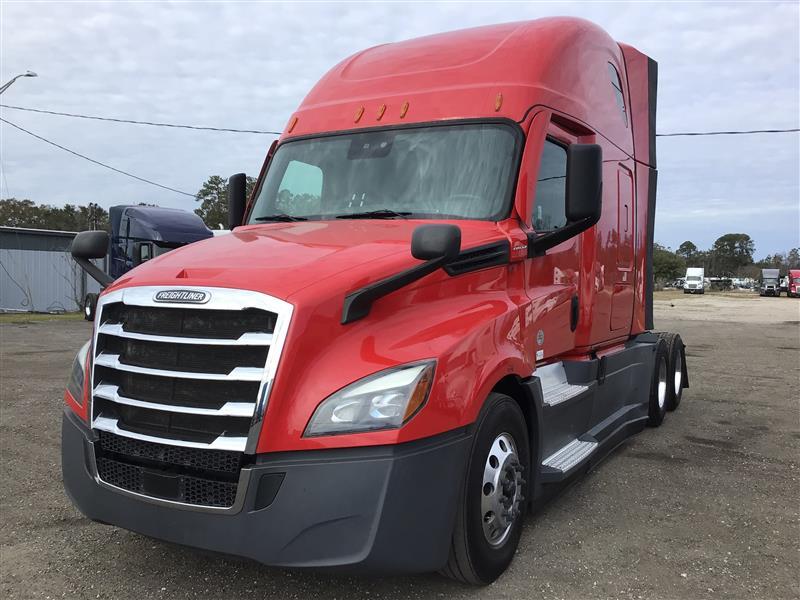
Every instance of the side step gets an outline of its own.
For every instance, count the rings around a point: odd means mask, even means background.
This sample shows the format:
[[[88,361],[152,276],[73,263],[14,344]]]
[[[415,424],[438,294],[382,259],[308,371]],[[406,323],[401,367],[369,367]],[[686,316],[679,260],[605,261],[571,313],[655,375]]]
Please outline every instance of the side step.
[[[566,373],[562,362],[557,362],[537,368],[535,375],[538,376],[541,384],[544,404],[548,406],[554,406],[562,403],[581,394],[589,389],[589,385],[572,384],[568,383]]]
[[[598,443],[594,441],[584,441],[575,439],[545,459],[542,464],[544,481],[557,481],[562,479],[574,468],[590,457],[598,447]]]

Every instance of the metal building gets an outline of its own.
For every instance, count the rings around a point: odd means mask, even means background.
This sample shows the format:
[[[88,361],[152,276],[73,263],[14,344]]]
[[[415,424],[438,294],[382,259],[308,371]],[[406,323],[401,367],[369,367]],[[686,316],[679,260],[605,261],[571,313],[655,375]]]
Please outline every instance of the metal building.
[[[0,311],[59,312],[80,310],[84,298],[88,292],[99,292],[99,285],[87,276],[72,259],[69,250],[71,243],[77,232],[59,231],[0,226]]]

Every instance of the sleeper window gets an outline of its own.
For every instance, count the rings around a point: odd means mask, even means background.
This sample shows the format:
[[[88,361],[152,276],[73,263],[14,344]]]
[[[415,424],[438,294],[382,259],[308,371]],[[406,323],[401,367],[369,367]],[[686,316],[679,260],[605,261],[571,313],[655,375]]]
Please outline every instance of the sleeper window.
[[[610,63],[608,63],[608,70],[617,105],[621,113],[624,122],[627,128],[628,122],[627,115],[621,83],[619,75],[615,67]]]
[[[547,139],[543,147],[536,188],[534,201],[532,225],[537,232],[554,230],[563,227],[567,222],[565,212],[565,196],[567,157],[566,148]]]

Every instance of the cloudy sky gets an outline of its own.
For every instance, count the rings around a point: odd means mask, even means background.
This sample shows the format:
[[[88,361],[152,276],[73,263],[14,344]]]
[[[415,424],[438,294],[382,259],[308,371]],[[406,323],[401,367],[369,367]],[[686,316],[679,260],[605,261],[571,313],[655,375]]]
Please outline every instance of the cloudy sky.
[[[142,120],[249,129],[279,130],[316,80],[337,61],[365,47],[447,30],[552,15],[577,15],[596,21],[617,39],[634,45],[659,62],[658,130],[662,132],[799,127],[800,113],[800,12],[798,2],[678,3],[305,3],[66,3],[0,2],[0,82],[30,68],[40,77],[20,80],[1,97],[6,105]],[[691,138],[660,138],[657,240],[674,248],[688,238],[704,249],[725,232],[746,232],[755,238],[758,257],[800,245],[800,134],[784,134]],[[1,117],[81,153],[146,178],[194,194],[210,174],[257,173],[272,136],[203,132],[97,122],[0,109]],[[153,187],[102,169],[2,124],[0,195],[53,204],[97,202],[102,205],[141,202],[194,209],[193,199]]]

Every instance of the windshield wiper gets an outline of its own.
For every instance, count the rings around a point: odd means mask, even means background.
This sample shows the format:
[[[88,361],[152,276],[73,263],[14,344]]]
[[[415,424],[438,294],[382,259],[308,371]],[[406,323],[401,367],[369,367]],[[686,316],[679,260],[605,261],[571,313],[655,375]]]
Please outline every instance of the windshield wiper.
[[[255,217],[254,221],[263,221],[286,222],[307,221],[308,219],[306,217],[294,216],[282,213],[277,214]]]
[[[341,214],[336,216],[337,219],[380,219],[405,218],[413,213],[409,212],[401,212],[388,209],[382,209],[378,210],[346,214]]]

